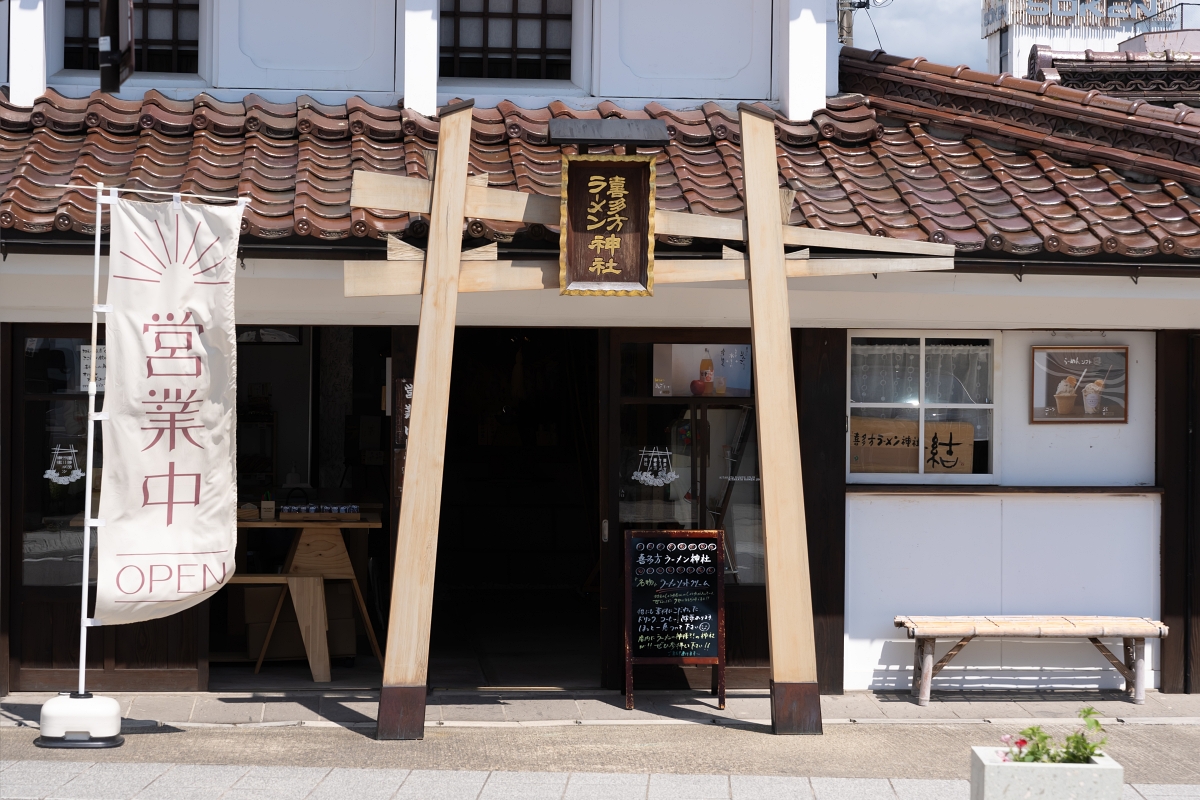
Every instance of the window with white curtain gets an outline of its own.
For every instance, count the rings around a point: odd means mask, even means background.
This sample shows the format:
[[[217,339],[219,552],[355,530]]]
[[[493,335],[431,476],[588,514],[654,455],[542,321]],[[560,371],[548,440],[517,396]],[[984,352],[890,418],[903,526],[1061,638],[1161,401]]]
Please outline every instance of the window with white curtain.
[[[848,373],[848,480],[853,483],[996,483],[997,441],[995,406],[999,336],[989,333],[862,333],[851,334]]]

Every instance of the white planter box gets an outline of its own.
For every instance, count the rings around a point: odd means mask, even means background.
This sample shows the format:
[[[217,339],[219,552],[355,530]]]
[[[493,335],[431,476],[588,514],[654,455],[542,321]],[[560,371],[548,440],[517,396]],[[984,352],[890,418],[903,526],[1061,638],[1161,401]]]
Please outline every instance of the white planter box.
[[[1002,759],[1006,749],[988,746],[984,747],[972,747],[971,766],[971,800],[1068,800],[1121,800],[1123,789],[1123,767],[1105,754],[1094,756],[1090,764],[1051,764],[1006,762]]]

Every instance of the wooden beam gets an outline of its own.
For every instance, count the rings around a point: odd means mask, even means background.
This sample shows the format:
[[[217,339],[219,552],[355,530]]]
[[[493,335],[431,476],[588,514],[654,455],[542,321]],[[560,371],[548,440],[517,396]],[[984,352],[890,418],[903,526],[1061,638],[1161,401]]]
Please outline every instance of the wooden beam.
[[[457,305],[472,107],[469,101],[442,112],[436,172],[431,198],[429,235],[413,381],[414,392],[408,438],[406,478],[401,500],[377,736],[381,739],[418,739],[423,737],[429,644],[455,322]]]
[[[495,255],[495,250],[481,249],[462,254],[458,292],[558,289],[558,262],[541,259],[475,260]],[[423,266],[421,261],[344,261],[344,296],[352,297],[416,295],[421,293]],[[785,275],[789,278],[850,275],[954,269],[952,258],[866,258],[786,259]],[[655,265],[655,283],[663,285],[747,280],[747,259],[740,257],[717,259],[657,259]]]
[[[784,244],[790,245],[914,255],[954,257],[953,245],[921,241],[915,241],[778,224],[784,198],[777,186],[773,199],[776,211],[774,220],[782,230]],[[465,217],[551,225],[559,225],[560,198],[481,186],[469,186],[464,211]],[[429,182],[421,179],[360,171],[354,171],[350,206],[429,214],[430,210]],[[658,210],[655,214],[655,233],[685,237],[738,241],[748,240],[746,220]]]
[[[760,470],[772,684],[772,722],[775,733],[821,733],[821,719],[807,545],[799,435],[783,232],[779,222],[779,202],[774,123],[753,107],[741,103],[740,114],[748,236],[750,305]]]

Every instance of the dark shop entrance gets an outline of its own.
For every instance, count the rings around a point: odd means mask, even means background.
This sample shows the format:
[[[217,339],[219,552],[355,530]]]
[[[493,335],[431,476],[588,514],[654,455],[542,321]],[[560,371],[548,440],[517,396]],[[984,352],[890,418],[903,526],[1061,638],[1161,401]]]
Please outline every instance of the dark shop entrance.
[[[598,331],[586,329],[458,328],[455,338],[430,650],[429,685],[435,689],[493,686],[583,688],[601,685],[600,487],[598,439]]]

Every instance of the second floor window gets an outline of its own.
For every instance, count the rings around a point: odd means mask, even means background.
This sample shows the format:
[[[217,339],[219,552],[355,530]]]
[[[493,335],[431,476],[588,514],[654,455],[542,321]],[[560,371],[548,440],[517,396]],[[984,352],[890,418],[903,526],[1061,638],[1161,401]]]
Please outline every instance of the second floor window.
[[[198,69],[199,25],[199,0],[134,0],[135,70],[141,72],[196,73]],[[99,70],[98,42],[100,23],[99,0],[65,0],[64,68],[68,69]]]
[[[440,77],[453,77],[523,79],[570,79],[571,37],[571,0],[441,0],[440,23]]]

